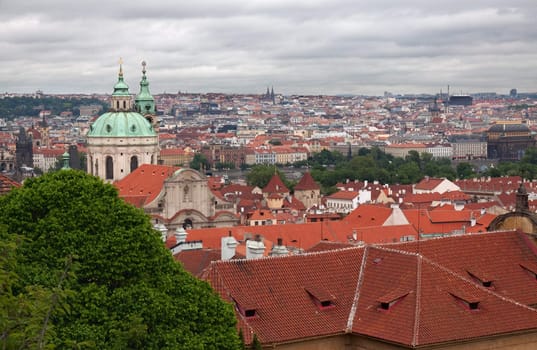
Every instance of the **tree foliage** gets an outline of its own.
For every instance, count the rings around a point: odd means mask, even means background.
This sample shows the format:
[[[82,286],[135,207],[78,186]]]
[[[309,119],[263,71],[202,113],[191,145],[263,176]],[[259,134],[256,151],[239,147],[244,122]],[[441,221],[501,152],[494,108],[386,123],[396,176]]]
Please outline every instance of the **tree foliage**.
[[[79,115],[81,106],[88,105],[101,105],[105,111],[108,107],[107,103],[95,98],[88,98],[84,99],[74,98],[65,99],[57,97],[49,96],[40,98],[26,97],[7,97],[0,100],[0,117],[5,118],[12,119],[23,116],[29,116],[38,117],[41,110],[50,110],[53,115],[58,115],[63,111],[71,111],[75,115]]]
[[[267,185],[274,174],[276,173],[291,192],[295,184],[295,183],[288,180],[283,172],[279,170],[277,166],[273,165],[254,165],[250,170],[246,176],[246,180],[248,185],[252,186],[256,186],[262,189]]]
[[[209,163],[207,159],[203,154],[199,153],[198,153],[196,154],[195,154],[192,160],[189,164],[190,168],[200,171],[211,169]]]
[[[8,283],[2,285],[1,313],[10,312],[16,316],[7,319],[2,317],[0,324],[5,343],[26,341],[38,344],[43,333],[41,347],[69,348],[122,349],[238,349],[240,342],[235,327],[235,319],[231,306],[220,300],[207,283],[198,280],[183,270],[166,249],[143,211],[127,204],[118,198],[116,189],[92,176],[73,170],[64,170],[27,180],[23,186],[0,199],[0,225],[8,242],[13,242],[13,237],[22,237],[15,253],[0,261],[2,277],[9,275]],[[13,253],[13,243],[4,243],[1,248]]]

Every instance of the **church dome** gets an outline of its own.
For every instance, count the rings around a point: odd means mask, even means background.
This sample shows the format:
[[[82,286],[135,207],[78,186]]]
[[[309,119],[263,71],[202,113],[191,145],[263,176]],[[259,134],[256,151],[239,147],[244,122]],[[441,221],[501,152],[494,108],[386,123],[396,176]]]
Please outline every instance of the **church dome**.
[[[89,137],[155,137],[156,133],[149,121],[140,114],[136,112],[107,112],[102,115],[90,126],[90,130],[87,135]]]

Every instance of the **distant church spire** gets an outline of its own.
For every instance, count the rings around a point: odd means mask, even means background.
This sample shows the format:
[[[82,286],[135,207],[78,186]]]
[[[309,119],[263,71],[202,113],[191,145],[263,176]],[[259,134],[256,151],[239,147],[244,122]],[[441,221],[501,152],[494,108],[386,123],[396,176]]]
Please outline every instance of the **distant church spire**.
[[[122,59],[120,59],[119,66],[118,80],[114,87],[114,92],[112,93],[111,104],[111,109],[115,111],[131,111],[131,96],[129,92],[129,87],[124,81],[122,66]]]
[[[142,78],[140,82],[140,91],[135,100],[135,104],[136,110],[140,113],[144,115],[155,115],[156,113],[155,103],[154,99],[149,90],[149,83],[147,79],[146,72],[146,62],[142,60]]]

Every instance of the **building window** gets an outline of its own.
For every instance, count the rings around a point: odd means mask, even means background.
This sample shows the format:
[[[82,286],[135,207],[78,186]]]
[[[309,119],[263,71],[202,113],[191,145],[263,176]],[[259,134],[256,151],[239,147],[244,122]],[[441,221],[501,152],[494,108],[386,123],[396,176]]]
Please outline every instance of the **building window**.
[[[138,160],[137,156],[132,156],[130,160],[130,172],[133,172],[136,168],[137,170],[138,164]]]
[[[112,179],[114,178],[113,163],[113,159],[111,156],[107,156],[106,159],[106,179]]]

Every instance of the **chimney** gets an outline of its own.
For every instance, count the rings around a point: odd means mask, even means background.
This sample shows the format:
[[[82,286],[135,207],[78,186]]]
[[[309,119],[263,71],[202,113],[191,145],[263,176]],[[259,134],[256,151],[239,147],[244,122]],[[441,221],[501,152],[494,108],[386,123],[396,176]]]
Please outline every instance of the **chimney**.
[[[238,244],[237,240],[232,236],[231,232],[230,230],[227,237],[222,237],[221,242],[221,260],[230,260],[236,253],[236,248]]]
[[[476,219],[473,213],[472,212],[470,219],[470,223],[471,227],[474,227],[476,224]]]
[[[248,240],[246,243],[246,258],[249,259],[255,259],[263,257],[265,246],[261,239],[260,235],[258,233],[255,238],[255,240]]]
[[[273,246],[273,247],[270,253],[271,256],[281,256],[288,255],[289,252],[287,248],[283,245],[283,241],[282,238],[278,238],[277,241],[277,245]]]
[[[482,216],[483,215],[486,213],[486,209],[483,207],[482,207],[480,212]]]
[[[176,230],[174,234],[176,241],[177,244],[186,242],[186,238],[188,234],[182,226],[179,226]]]
[[[162,241],[165,242],[166,242],[167,238],[167,233],[168,229],[164,226],[166,225],[159,223],[161,224],[156,224],[154,225],[154,229],[160,232]]]

